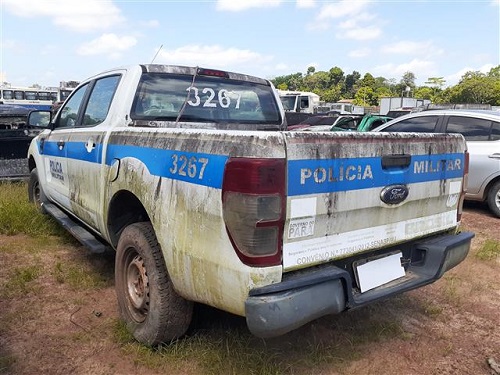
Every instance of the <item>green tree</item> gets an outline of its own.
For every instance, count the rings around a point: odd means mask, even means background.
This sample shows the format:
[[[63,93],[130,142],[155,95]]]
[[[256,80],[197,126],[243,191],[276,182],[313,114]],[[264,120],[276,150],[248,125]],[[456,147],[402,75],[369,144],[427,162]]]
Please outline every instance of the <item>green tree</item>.
[[[372,88],[367,86],[364,86],[357,90],[357,91],[354,97],[354,104],[362,106],[371,106],[378,105],[379,101],[379,100],[376,94]]]
[[[282,87],[286,86],[287,91],[288,90],[298,90],[302,87],[303,81],[303,74],[299,72],[298,73],[282,76],[275,77],[275,78],[271,80],[275,87]]]
[[[350,74],[346,75],[345,81],[344,90],[341,95],[345,98],[354,98],[355,92],[356,92],[355,88],[357,84],[361,77],[360,73],[356,71],[354,71]]]
[[[376,96],[379,101],[380,101],[381,98],[385,97],[389,97],[393,96],[393,95],[390,88],[386,87],[378,87],[375,91]]]
[[[372,90],[376,88],[376,81],[374,77],[370,73],[366,73],[360,81],[359,79],[358,85],[359,83],[359,87],[368,87],[372,88]]]
[[[447,81],[443,78],[445,77],[429,77],[425,83],[428,85],[441,89],[443,89],[442,88],[446,82]]]
[[[330,81],[331,85],[338,86],[336,85],[343,84],[345,79],[344,74],[344,73],[341,68],[337,67],[334,67],[329,70]]]
[[[320,94],[321,99],[327,102],[333,103],[339,101],[341,98],[341,89],[340,85],[336,85],[338,86],[333,86],[327,90],[326,90]]]
[[[426,86],[422,86],[417,88],[416,88],[414,92],[414,97],[417,98],[422,99],[426,99],[430,100],[434,103],[435,92],[435,88],[433,88]]]
[[[457,89],[451,99],[453,103],[466,103],[489,104],[495,105],[495,99],[496,95],[495,90],[495,79],[491,79],[485,74],[478,71],[469,71],[464,74],[457,86]]]
[[[328,72],[320,71],[313,74],[304,77],[302,86],[304,89],[304,91],[309,91],[314,92],[327,90],[331,87],[330,82],[330,76]]]
[[[408,71],[404,73],[401,80],[400,79],[400,84],[403,85],[410,87],[411,89],[415,88],[415,84],[416,78],[415,74],[409,71]]]

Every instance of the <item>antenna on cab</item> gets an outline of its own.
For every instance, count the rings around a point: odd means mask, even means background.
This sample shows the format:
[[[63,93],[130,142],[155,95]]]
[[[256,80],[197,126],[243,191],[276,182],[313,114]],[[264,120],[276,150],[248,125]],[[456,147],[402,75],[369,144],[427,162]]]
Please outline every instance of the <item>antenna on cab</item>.
[[[161,45],[154,56],[151,62],[152,65],[154,61],[161,50],[163,46],[164,45]]]

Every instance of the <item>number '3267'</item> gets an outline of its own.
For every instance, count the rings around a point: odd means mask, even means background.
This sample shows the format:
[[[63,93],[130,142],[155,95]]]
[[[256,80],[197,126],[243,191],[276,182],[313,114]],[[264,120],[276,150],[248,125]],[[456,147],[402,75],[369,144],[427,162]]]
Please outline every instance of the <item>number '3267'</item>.
[[[185,177],[203,179],[204,172],[209,160],[203,157],[188,156],[184,155],[173,154],[171,157],[172,164],[169,170],[171,174]]]

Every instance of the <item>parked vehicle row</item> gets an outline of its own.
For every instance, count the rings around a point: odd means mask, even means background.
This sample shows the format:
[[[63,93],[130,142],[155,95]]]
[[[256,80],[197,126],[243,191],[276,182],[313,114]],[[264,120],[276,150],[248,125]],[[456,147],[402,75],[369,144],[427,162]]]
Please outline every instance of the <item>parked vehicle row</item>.
[[[374,132],[413,132],[420,133],[424,132],[439,133],[460,133],[466,138],[470,160],[467,192],[465,198],[471,200],[487,202],[492,213],[500,218],[500,112],[485,110],[461,110],[452,109],[448,110],[436,110],[413,113],[399,117],[375,129]]]
[[[298,124],[288,127],[289,130],[318,131],[372,131],[376,132],[455,133],[462,134],[467,142],[470,159],[470,172],[468,182],[468,189],[465,199],[469,200],[480,201],[487,203],[492,213],[500,218],[500,112],[482,109],[436,109],[431,105],[425,110],[403,114],[395,114],[394,117],[367,114],[363,115],[312,116]]]
[[[28,149],[32,139],[45,128],[39,125],[47,123],[47,115],[42,113],[34,113],[31,120],[34,125],[27,125],[27,119],[28,115],[32,110],[22,106],[6,104],[0,104],[0,180],[6,180],[21,179],[29,177],[29,171],[27,157]],[[39,116],[46,116],[44,119]]]
[[[322,131],[361,131],[363,132],[372,130],[392,119],[392,117],[369,114],[348,114],[342,115],[336,114],[334,115],[315,115],[310,117],[296,125],[288,126],[288,130]]]

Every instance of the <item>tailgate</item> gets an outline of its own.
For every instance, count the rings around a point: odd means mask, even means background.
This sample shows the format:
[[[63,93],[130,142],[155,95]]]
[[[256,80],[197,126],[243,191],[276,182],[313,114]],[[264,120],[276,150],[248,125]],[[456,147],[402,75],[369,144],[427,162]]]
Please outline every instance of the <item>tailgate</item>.
[[[457,211],[463,179],[466,147],[462,136],[449,134],[383,133],[340,133],[286,132],[287,161],[287,220],[285,226],[283,253],[283,266],[285,270],[300,268],[395,244],[456,227],[457,223]]]

